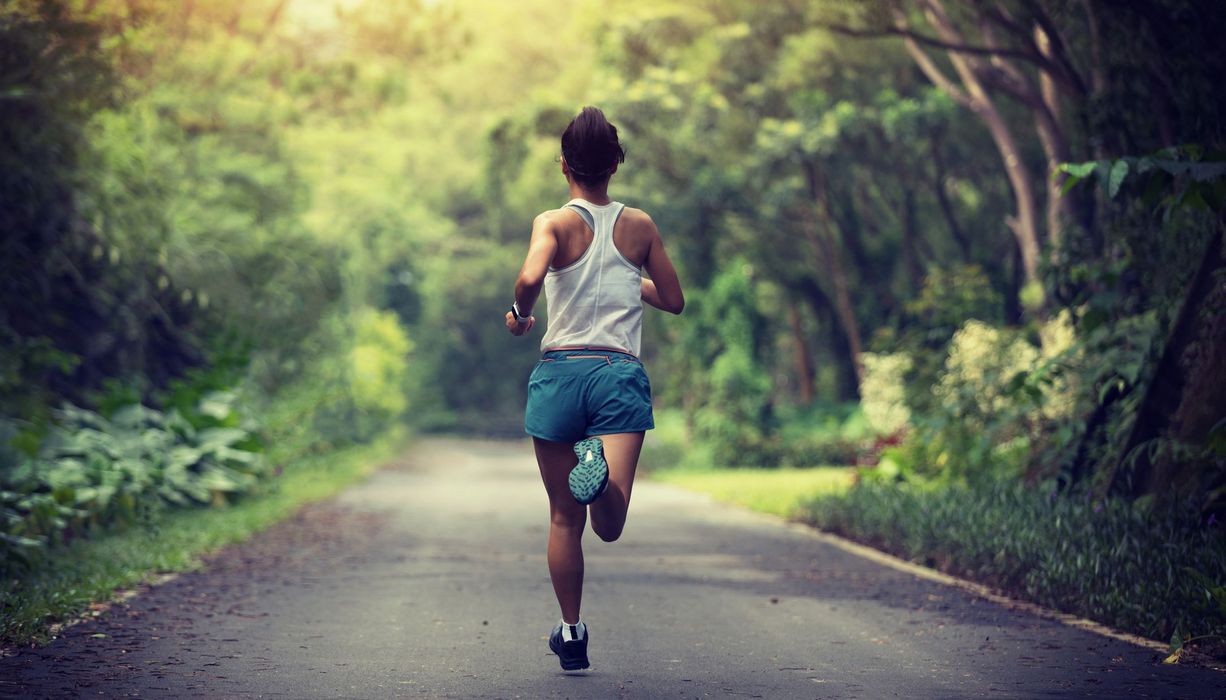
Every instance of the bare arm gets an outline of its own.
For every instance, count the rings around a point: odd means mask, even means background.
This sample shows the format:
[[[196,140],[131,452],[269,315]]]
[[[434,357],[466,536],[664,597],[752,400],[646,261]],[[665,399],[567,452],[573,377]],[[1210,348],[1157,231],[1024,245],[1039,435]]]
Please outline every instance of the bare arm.
[[[664,245],[654,224],[649,220],[652,235],[651,243],[644,266],[651,278],[642,281],[642,299],[650,305],[673,314],[681,314],[685,304],[684,295],[675,269],[665,250]]]
[[[661,303],[658,291],[653,280],[645,277],[641,279],[641,297],[644,302],[656,308],[661,308]]]
[[[529,317],[542,288],[543,282],[558,245],[556,235],[552,227],[552,222],[546,214],[540,214],[534,222],[529,249],[515,285],[515,302],[521,314]],[[511,313],[507,311],[506,318],[508,330],[514,335],[523,335],[534,325],[534,318],[525,324],[518,324]]]

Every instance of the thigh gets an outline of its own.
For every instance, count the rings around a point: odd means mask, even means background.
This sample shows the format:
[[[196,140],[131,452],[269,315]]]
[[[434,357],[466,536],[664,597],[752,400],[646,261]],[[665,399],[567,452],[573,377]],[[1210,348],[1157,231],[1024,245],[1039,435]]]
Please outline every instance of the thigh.
[[[561,518],[571,522],[580,521],[585,517],[586,509],[574,499],[568,484],[568,476],[577,462],[573,449],[573,444],[550,441],[533,437],[533,443],[543,482],[549,499],[551,514],[556,518]]]
[[[618,489],[628,506],[645,432],[631,432],[627,433],[608,434],[598,436],[603,444],[603,450],[609,470],[610,487]]]

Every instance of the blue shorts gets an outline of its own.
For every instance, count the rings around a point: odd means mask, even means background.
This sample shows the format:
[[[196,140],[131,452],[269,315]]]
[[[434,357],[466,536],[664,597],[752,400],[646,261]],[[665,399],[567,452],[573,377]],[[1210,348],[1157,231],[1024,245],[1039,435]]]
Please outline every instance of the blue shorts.
[[[527,406],[525,413],[525,430],[529,435],[553,442],[574,443],[591,436],[645,431],[654,428],[650,383],[641,362],[632,355],[611,349],[548,350],[536,364],[529,378]]]

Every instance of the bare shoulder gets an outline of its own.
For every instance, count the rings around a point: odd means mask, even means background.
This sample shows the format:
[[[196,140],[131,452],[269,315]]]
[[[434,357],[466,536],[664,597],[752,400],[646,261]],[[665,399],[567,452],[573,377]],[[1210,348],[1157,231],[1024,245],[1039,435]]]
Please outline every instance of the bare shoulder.
[[[567,211],[563,209],[555,209],[545,211],[536,216],[533,223],[533,232],[552,233],[557,233],[560,227],[566,220]]]
[[[659,237],[659,232],[652,218],[643,210],[627,206],[623,210],[620,219],[625,222],[628,231],[637,239],[643,239],[650,240]]]
[[[565,209],[554,209],[541,212],[534,220],[534,227],[538,226],[549,225],[558,223],[561,218],[565,213]]]

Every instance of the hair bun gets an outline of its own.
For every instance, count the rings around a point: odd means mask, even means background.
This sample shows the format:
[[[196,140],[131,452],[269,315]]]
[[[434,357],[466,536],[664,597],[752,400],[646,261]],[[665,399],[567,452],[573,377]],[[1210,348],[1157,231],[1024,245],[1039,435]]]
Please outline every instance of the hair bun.
[[[619,141],[616,127],[609,122],[601,110],[593,106],[585,106],[581,111],[567,126],[561,137],[562,154],[566,160],[568,169],[576,180],[585,186],[598,186],[610,176],[618,163],[624,162],[625,154]]]

